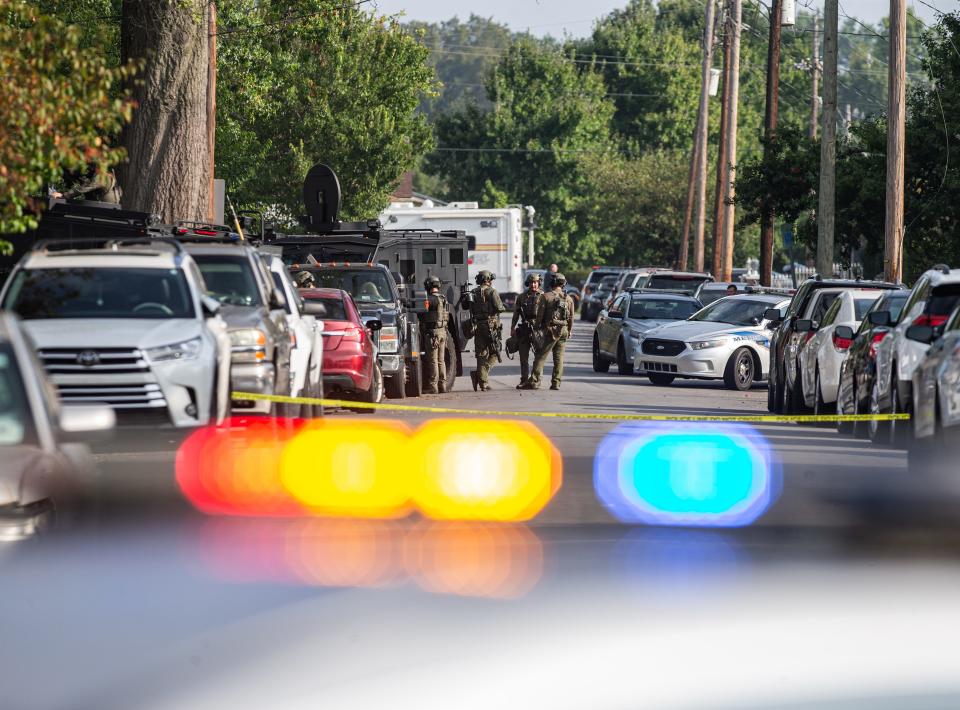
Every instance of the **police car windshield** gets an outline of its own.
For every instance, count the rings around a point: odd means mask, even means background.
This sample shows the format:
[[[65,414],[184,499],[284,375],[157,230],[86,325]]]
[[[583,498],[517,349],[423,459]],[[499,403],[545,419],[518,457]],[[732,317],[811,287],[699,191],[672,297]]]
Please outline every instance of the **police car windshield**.
[[[194,254],[194,258],[197,263],[204,278],[208,294],[227,305],[250,306],[259,306],[263,304],[263,299],[249,260],[245,255]]]
[[[350,293],[358,304],[367,303],[381,303],[393,301],[393,295],[386,274],[378,269],[354,270],[330,269],[313,272],[317,282],[317,287],[342,289]]]
[[[196,315],[184,273],[179,269],[143,268],[87,268],[71,269],[59,268],[55,269],[25,269],[17,273],[3,303],[3,309],[15,311],[22,319],[132,318],[141,319],[192,318]]]
[[[758,325],[762,320],[766,309],[774,307],[775,303],[765,300],[757,300],[732,297],[719,300],[699,311],[688,319],[692,321],[699,321],[725,323],[742,326],[751,326]]]
[[[700,304],[686,299],[668,299],[634,298],[629,306],[628,318],[640,320],[647,319],[680,320],[688,318],[698,310]]]

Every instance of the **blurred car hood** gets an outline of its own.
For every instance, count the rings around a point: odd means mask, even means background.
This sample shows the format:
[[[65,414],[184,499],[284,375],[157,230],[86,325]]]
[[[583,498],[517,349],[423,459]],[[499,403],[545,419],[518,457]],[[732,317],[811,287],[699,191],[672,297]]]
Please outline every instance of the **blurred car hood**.
[[[28,445],[18,445],[0,447],[0,506],[20,503],[21,487],[25,475],[36,467],[43,455],[43,451],[36,446]]]
[[[23,321],[23,327],[34,340],[38,348],[72,348],[151,347],[179,342],[196,337],[203,327],[199,321],[191,319],[35,319]]]

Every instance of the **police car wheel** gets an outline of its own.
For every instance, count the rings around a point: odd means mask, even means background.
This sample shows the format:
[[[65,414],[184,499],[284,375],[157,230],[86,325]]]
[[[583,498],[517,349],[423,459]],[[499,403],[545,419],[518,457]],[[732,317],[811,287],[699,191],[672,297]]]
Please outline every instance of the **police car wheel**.
[[[730,389],[741,391],[746,391],[751,388],[755,379],[755,368],[752,353],[748,348],[739,348],[733,353],[726,366],[724,374],[724,383]]]
[[[608,360],[604,359],[599,350],[599,345],[598,338],[595,336],[593,340],[592,353],[592,363],[594,372],[603,373],[608,372],[611,364]]]
[[[618,344],[617,360],[618,374],[623,375],[634,375],[634,367],[633,363],[628,361],[626,357],[624,344],[622,338]]]

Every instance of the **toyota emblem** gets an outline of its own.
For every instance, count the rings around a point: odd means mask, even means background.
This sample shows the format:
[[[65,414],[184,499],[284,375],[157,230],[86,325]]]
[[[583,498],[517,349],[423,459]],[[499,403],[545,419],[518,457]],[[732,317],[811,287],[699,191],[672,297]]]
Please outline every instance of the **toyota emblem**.
[[[96,351],[90,350],[85,350],[78,353],[77,358],[77,362],[81,365],[87,367],[92,367],[100,363],[100,356]]]
[[[664,346],[660,345],[657,345],[656,348],[658,350],[664,350]]]

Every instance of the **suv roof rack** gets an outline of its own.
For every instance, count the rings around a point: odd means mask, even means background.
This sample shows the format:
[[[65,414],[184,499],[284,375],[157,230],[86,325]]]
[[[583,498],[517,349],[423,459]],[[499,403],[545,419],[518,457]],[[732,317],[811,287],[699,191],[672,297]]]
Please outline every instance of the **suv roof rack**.
[[[121,248],[144,246],[143,247],[165,246],[178,255],[182,255],[185,251],[180,243],[168,237],[146,236],[148,237],[93,237],[46,239],[39,240],[30,247],[32,252],[44,252],[55,255],[68,253],[73,254],[90,251],[121,254]],[[149,253],[151,249],[141,249],[137,253]]]
[[[155,214],[122,209],[119,205],[99,202],[70,202],[63,200],[52,200],[49,207],[42,215],[36,233],[37,240],[70,239],[92,237],[98,238],[102,237],[147,236],[152,233],[158,233],[166,231],[159,216]]]
[[[950,274],[951,270],[949,266],[942,263],[938,263],[932,267],[932,270],[936,270],[943,274],[948,275]]]

